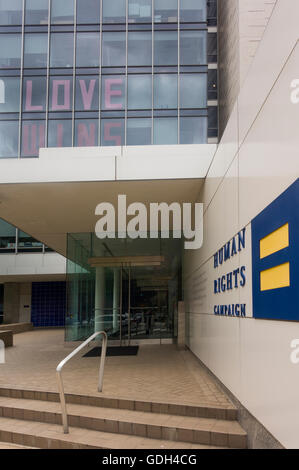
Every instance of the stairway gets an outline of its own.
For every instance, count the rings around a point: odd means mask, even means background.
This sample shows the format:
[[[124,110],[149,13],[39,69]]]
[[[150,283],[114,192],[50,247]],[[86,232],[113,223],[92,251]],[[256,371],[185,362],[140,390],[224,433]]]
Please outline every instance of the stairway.
[[[48,449],[156,449],[247,448],[247,435],[237,421],[237,409],[232,405],[228,407],[212,407],[173,403],[150,402],[97,396],[66,394],[68,416],[70,428],[70,434],[63,434],[61,423],[61,412],[58,393],[6,388],[0,388],[0,441],[21,446]]]

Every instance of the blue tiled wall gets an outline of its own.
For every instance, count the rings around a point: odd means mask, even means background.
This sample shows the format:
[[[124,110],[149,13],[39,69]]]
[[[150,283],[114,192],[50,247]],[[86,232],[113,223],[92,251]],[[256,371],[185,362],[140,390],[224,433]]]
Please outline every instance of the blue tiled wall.
[[[66,282],[33,282],[32,285],[31,320],[35,327],[45,327],[64,326],[65,322],[66,300]]]

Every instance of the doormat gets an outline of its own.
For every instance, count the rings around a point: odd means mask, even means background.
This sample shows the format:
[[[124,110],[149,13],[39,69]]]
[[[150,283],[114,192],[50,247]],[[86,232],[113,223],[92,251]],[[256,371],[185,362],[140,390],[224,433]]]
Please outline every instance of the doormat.
[[[106,357],[107,356],[135,356],[138,354],[139,346],[126,346],[116,347],[110,346],[112,347],[107,347]],[[87,352],[83,357],[99,357],[101,356],[102,348],[100,347],[94,347],[94,348]]]

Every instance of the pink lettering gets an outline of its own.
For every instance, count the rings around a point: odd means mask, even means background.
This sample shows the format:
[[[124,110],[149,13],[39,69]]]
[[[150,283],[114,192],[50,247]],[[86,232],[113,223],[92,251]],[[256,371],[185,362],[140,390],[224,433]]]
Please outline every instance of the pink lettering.
[[[52,110],[55,111],[61,111],[70,110],[70,80],[53,80],[52,102]],[[62,104],[58,104],[58,97],[59,89],[60,85],[64,87],[64,103]]]
[[[23,155],[34,156],[38,155],[38,149],[45,146],[45,125],[40,123],[39,128],[39,135],[37,135],[37,128],[38,128],[37,124],[24,124],[23,126],[22,147],[22,151]]]
[[[121,145],[121,135],[111,135],[110,131],[111,131],[112,128],[121,128],[121,123],[113,122],[109,123],[105,123],[104,126],[104,138],[105,142],[109,142],[110,141],[115,142],[116,147]]]
[[[88,133],[88,126],[82,123],[78,123],[78,145],[79,147],[88,146],[94,146],[96,145],[95,134],[96,127],[94,123],[90,123],[89,126],[90,131]]]
[[[41,105],[32,105],[32,88],[33,84],[32,80],[27,80],[26,85],[26,99],[25,110],[28,111],[43,111],[43,106]]]
[[[120,90],[114,90],[110,88],[114,85],[122,85],[123,81],[122,79],[105,79],[105,108],[108,109],[122,109],[123,107],[122,103],[111,103],[111,97],[116,96],[122,96],[122,91]]]
[[[94,92],[96,81],[97,80],[94,79],[90,80],[88,91],[87,92],[85,80],[79,80],[79,82],[81,90],[82,98],[83,102],[84,110],[90,110],[91,108]]]

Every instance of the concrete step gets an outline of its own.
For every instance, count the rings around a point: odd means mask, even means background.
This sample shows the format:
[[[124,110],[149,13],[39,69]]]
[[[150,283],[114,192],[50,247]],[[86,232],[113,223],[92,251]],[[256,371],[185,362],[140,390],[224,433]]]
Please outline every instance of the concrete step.
[[[117,397],[105,396],[105,394],[97,395],[66,394],[66,399],[67,403],[108,408],[123,409],[134,411],[150,412],[175,415],[214,419],[228,420],[229,421],[237,420],[237,410],[233,404],[216,406],[202,405],[197,405],[187,402],[183,403],[155,401],[146,401]],[[50,391],[41,391],[9,387],[0,387],[0,397],[22,398],[26,399],[47,401],[54,402],[59,402],[59,393]]]
[[[63,434],[60,425],[6,418],[0,418],[0,441],[15,445],[45,449],[177,449],[219,449],[219,447],[164,440],[159,440],[121,434],[117,435],[98,431],[84,430],[74,427],[70,427],[70,434]]]
[[[193,417],[162,413],[147,412],[131,410],[100,407],[68,403],[67,408],[69,420],[69,426],[108,433],[123,434],[144,438],[186,442],[193,444],[220,446],[235,448],[246,448],[247,442],[246,434],[237,421],[233,421],[214,419]],[[0,397],[0,416],[6,418],[55,424],[61,424],[61,413],[60,404],[56,402],[18,398]]]

